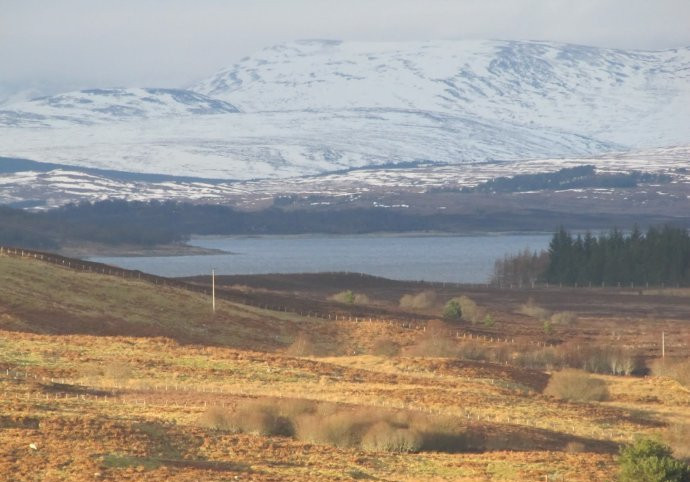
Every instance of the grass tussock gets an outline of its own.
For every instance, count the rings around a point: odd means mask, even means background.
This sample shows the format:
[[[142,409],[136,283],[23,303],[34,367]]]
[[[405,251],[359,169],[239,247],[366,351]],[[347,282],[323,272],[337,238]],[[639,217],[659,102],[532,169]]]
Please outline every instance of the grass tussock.
[[[407,294],[402,296],[399,302],[400,308],[408,310],[423,310],[431,308],[436,304],[437,296],[434,291],[426,290],[428,291],[423,291],[416,294]]]
[[[597,401],[602,401],[608,398],[608,389],[605,381],[595,378],[584,372],[577,370],[568,369],[553,374],[547,386],[544,391],[544,394],[563,400],[582,402]]]

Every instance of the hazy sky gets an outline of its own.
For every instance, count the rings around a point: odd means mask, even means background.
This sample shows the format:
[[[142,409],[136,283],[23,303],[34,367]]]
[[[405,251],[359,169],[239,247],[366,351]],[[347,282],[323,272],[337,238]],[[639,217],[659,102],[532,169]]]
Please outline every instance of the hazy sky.
[[[183,86],[211,74],[260,48],[286,41],[304,38],[328,38],[348,40],[422,40],[478,38],[550,40],[619,48],[659,49],[690,45],[690,1],[684,0],[185,0],[0,0],[0,100],[29,88],[35,93],[46,93],[77,88],[117,86]]]

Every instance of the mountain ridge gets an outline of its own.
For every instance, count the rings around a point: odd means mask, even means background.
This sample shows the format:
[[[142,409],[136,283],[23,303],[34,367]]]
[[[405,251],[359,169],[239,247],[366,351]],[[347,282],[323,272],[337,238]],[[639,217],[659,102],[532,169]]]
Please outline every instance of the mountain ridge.
[[[318,174],[367,166],[427,161],[452,164],[473,162],[597,156],[607,152],[690,144],[690,48],[655,51],[628,51],[537,41],[442,41],[389,43],[314,40],[285,43],[261,51],[186,89],[88,89],[0,107],[0,155],[92,168],[179,176],[222,179],[282,178]]]

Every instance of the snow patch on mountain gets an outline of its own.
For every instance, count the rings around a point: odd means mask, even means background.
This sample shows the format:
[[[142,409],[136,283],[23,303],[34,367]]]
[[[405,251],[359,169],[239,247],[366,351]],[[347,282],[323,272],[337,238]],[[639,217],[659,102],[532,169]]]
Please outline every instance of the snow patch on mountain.
[[[119,121],[130,121],[171,116],[181,116],[235,113],[239,111],[236,107],[225,101],[210,98],[202,94],[181,89],[147,88],[117,88],[115,89],[94,89],[71,92],[47,97],[43,97],[7,106],[0,111],[0,123],[5,126],[22,127],[61,127],[73,125],[86,125]]]

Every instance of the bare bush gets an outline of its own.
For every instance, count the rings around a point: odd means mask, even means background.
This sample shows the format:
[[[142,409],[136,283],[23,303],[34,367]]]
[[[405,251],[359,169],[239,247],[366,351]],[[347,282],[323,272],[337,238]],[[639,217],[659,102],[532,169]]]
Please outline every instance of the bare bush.
[[[549,320],[551,313],[546,309],[537,305],[532,298],[529,298],[527,302],[519,307],[518,312],[524,315],[543,321]]]
[[[312,356],[317,354],[317,351],[315,345],[307,334],[302,332],[297,335],[293,342],[286,350],[286,354],[293,356]]]
[[[553,374],[550,379],[548,384],[544,391],[544,394],[565,400],[574,401],[602,401],[608,399],[608,391],[606,383],[602,380],[592,377],[586,373],[578,370],[567,369]]]
[[[458,344],[456,352],[458,358],[476,361],[481,361],[488,360],[492,357],[491,353],[491,349],[476,341],[465,341],[465,342]]]
[[[445,337],[423,336],[417,340],[414,344],[405,348],[403,352],[405,356],[422,357],[455,357],[458,353],[458,345],[452,339]]]
[[[404,411],[393,411],[375,408],[354,408],[328,402],[314,402],[308,400],[269,398],[240,401],[234,411],[212,406],[198,421],[202,426],[214,429],[268,436],[290,436],[306,442],[332,445],[339,447],[361,448],[365,450],[407,453],[423,450],[453,452],[468,450],[481,450],[489,446],[485,434],[473,433],[460,418],[445,416],[431,416],[420,413]]]
[[[402,296],[399,302],[399,308],[411,310],[424,310],[432,307],[436,304],[437,297],[435,292],[428,290],[415,294],[407,294]]]
[[[370,427],[362,439],[361,446],[364,450],[394,452],[403,452],[403,453],[419,451],[422,446],[423,440],[421,435],[413,429],[397,427],[386,421],[379,421]]]
[[[329,301],[330,300],[346,304],[365,305],[370,303],[370,299],[367,295],[359,293],[355,293],[350,290],[346,290],[333,295],[329,297]]]
[[[354,447],[359,445],[368,427],[374,420],[370,411],[362,409],[358,410],[347,409],[321,416],[315,415],[303,415],[295,420],[295,431],[299,439],[316,443],[328,444],[338,447]]]
[[[567,311],[559,312],[552,314],[550,320],[552,324],[561,325],[571,325],[576,323],[578,319],[577,315],[573,312]]]
[[[682,385],[686,387],[690,387],[690,359],[674,359],[669,358],[665,359],[659,359],[652,362],[651,367],[652,373],[657,376],[665,376],[673,379],[677,381]]]
[[[107,365],[104,369],[103,374],[105,378],[112,380],[118,383],[125,383],[131,379],[133,375],[133,371],[130,365],[124,362],[112,362]]]
[[[484,312],[472,299],[468,297],[463,295],[458,300],[462,313],[462,318],[474,324],[482,321],[485,316]]]
[[[354,304],[355,300],[355,296],[354,292],[350,290],[346,290],[335,294],[329,297],[330,300],[342,303],[349,304]]]
[[[279,411],[280,407],[274,400],[250,400],[241,402],[234,411],[227,416],[226,425],[226,429],[235,432],[248,433],[257,435],[268,436],[274,435],[287,436],[293,435],[294,431],[291,421],[287,417],[280,415]]]
[[[354,297],[354,304],[359,305],[366,305],[371,303],[370,299],[366,294],[356,293]]]
[[[502,286],[514,284],[519,286],[524,285],[529,285],[536,282],[545,271],[549,263],[549,256],[547,251],[543,250],[538,253],[526,249],[513,256],[507,255],[495,262],[494,271],[492,278],[492,283]]]
[[[224,408],[217,406],[210,406],[207,411],[203,413],[199,420],[200,425],[204,427],[216,430],[231,430],[232,427],[230,419],[229,412]]]

